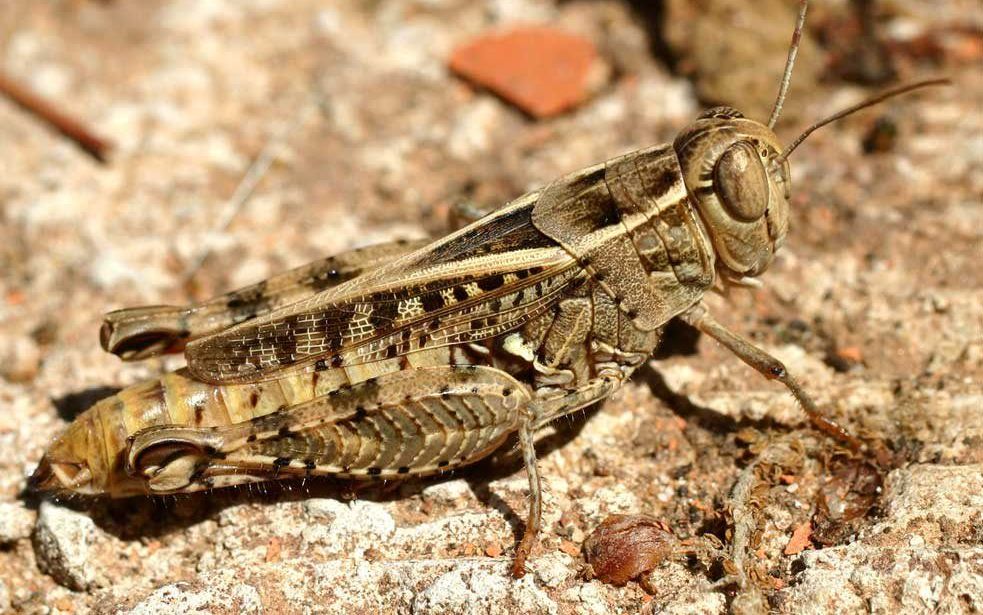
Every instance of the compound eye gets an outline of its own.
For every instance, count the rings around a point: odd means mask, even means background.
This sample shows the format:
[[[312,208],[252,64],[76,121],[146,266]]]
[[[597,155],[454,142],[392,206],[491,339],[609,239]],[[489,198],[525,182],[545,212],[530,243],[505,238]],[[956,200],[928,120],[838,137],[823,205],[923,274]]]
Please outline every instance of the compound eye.
[[[768,207],[770,192],[768,177],[766,171],[754,145],[745,141],[740,141],[729,147],[715,164],[713,179],[715,192],[723,202],[729,214],[738,220],[745,222],[750,222],[760,219],[765,213]]]

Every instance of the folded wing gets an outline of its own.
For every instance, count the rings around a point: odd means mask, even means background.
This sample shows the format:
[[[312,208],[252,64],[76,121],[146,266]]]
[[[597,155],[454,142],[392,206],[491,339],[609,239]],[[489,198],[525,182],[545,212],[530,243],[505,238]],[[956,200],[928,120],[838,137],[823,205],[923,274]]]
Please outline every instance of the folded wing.
[[[276,378],[293,371],[331,369],[394,358],[425,349],[486,339],[514,329],[550,308],[568,288],[585,280],[585,274],[570,255],[554,242],[536,231],[529,220],[534,194],[442,240],[334,288],[245,323],[190,343],[186,350],[189,368],[198,379],[217,384],[254,382]]]

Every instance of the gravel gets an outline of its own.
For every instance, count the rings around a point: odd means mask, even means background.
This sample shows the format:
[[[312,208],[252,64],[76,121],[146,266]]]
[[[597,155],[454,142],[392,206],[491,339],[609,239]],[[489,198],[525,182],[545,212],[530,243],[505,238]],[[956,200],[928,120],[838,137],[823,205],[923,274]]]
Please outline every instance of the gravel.
[[[738,595],[737,607],[762,599],[779,612],[961,612],[983,609],[983,471],[983,267],[983,130],[978,7],[967,0],[878,4],[893,63],[902,80],[946,73],[957,84],[896,100],[817,133],[793,155],[792,231],[761,290],[706,299],[720,319],[781,358],[816,399],[854,432],[883,439],[892,454],[879,504],[841,543],[784,556],[792,531],[810,519],[830,443],[814,434],[781,386],[763,380],[713,342],[675,331],[660,359],[600,407],[546,428],[538,443],[546,494],[543,539],[520,582],[506,574],[528,501],[525,476],[511,451],[453,476],[352,490],[346,485],[312,482],[157,500],[37,502],[23,493],[27,476],[64,424],[104,394],[182,365],[180,357],[126,365],[99,350],[97,335],[103,311],[143,303],[185,303],[355,245],[445,233],[448,210],[459,201],[496,205],[568,172],[673,137],[705,104],[727,102],[760,119],[771,96],[790,32],[792,3],[714,1],[705,13],[690,14],[689,3],[667,2],[661,22],[646,2],[514,0],[480,3],[452,0],[246,2],[185,0],[52,3],[11,0],[3,13],[2,69],[115,140],[109,165],[101,166],[6,100],[0,100],[0,271],[0,451],[0,611],[35,613],[267,612],[706,613],[726,611],[736,592],[713,587],[721,568],[672,560],[646,575],[651,596],[635,581],[619,588],[583,578],[580,544],[609,514],[645,514],[665,521],[681,540],[710,533],[726,540],[724,503],[747,464],[776,438],[795,439],[796,463],[762,479],[751,558],[758,584]],[[544,23],[592,41],[611,78],[576,110],[539,122],[448,73],[451,50],[489,31],[519,23]],[[824,72],[834,46],[808,44],[778,133],[786,139],[810,122],[873,91]],[[272,140],[278,156],[251,199],[221,228],[228,199],[250,163]],[[851,34],[846,2],[815,2],[809,36],[841,42]],[[878,119],[897,129],[889,151],[864,155],[863,140]],[[186,275],[205,249],[207,257],[188,285]]]

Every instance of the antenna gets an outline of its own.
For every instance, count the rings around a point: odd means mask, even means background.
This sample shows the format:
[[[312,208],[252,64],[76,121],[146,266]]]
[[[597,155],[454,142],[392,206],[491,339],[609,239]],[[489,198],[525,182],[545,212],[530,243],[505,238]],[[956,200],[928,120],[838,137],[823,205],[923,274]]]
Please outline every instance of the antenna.
[[[792,37],[780,87],[771,115],[767,124],[768,128],[773,128],[778,121],[790,84],[793,67],[798,51],[801,40],[805,22],[808,5],[808,0],[800,0],[800,4],[797,22]]]
[[[936,78],[902,86],[886,91],[838,112],[813,124],[806,129],[794,140],[785,149],[775,162],[782,164],[797,147],[811,134],[816,130],[830,123],[863,109],[877,104],[892,97],[907,93],[914,90],[930,86],[951,84],[951,80],[947,78]]]

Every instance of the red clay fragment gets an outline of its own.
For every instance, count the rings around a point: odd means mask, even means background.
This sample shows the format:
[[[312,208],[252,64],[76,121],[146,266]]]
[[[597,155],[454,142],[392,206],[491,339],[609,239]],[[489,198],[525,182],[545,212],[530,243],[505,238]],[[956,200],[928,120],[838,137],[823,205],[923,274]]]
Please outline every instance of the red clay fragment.
[[[532,116],[542,118],[554,116],[583,102],[589,94],[592,68],[598,60],[594,44],[585,38],[542,26],[528,26],[480,36],[456,48],[451,55],[449,66],[454,73],[493,92]]]
[[[784,550],[784,555],[794,555],[803,551],[811,546],[811,541],[812,527],[810,522],[805,522],[794,529],[791,537]]]

